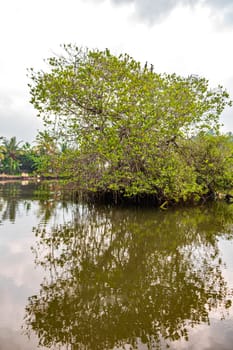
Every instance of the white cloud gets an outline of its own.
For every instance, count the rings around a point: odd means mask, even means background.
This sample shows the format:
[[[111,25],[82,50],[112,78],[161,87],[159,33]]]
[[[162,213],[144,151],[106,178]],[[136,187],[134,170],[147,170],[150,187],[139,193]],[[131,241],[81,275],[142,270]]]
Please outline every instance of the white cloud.
[[[155,0],[111,0],[112,3],[120,6],[123,5],[133,5],[134,9],[134,15],[143,20],[147,23],[151,25],[157,22],[161,21],[172,12],[175,8],[182,6],[183,8],[194,9],[199,6],[201,6],[210,9],[212,19],[221,19],[222,23],[225,23],[225,25],[233,24],[233,5],[232,0]],[[92,0],[93,4],[97,0]]]

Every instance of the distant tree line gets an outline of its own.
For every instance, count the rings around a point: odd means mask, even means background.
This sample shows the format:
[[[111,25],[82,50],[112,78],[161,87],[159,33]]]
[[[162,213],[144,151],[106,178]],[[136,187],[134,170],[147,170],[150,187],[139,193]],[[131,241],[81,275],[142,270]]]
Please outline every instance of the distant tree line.
[[[31,146],[28,142],[24,143],[21,141],[17,141],[16,137],[14,136],[10,138],[0,137],[0,173],[3,173],[11,175],[15,175],[19,174],[23,172],[32,173],[36,171],[38,167],[38,163],[40,156],[36,147]]]
[[[0,174],[19,175],[23,173],[36,174],[44,175],[45,177],[49,176],[52,177],[57,175],[52,160],[56,154],[57,158],[66,148],[66,144],[56,145],[47,132],[39,132],[35,141],[31,144],[28,142],[18,141],[15,136],[8,138],[0,136]]]

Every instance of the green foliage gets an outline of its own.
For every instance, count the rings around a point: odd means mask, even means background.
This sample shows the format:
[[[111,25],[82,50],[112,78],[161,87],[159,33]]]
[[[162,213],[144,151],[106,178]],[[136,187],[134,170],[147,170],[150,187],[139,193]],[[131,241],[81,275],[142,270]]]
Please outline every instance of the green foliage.
[[[93,50],[83,50],[71,45],[64,45],[64,56],[48,58],[49,72],[30,70],[31,85],[30,83],[31,102],[42,117],[46,128],[45,143],[47,138],[53,150],[49,155],[47,164],[43,163],[40,170],[45,173],[49,171],[57,175],[69,177],[76,181],[79,189],[87,191],[104,193],[113,192],[121,196],[133,196],[154,195],[158,201],[188,199],[201,196],[209,190],[209,181],[205,178],[211,174],[218,177],[212,184],[220,184],[220,176],[224,174],[225,180],[229,185],[232,179],[227,177],[227,162],[224,158],[224,151],[228,161],[230,144],[222,149],[222,156],[217,158],[225,163],[221,171],[221,163],[218,163],[218,171],[212,173],[204,163],[205,172],[199,165],[205,152],[204,147],[211,148],[209,163],[217,150],[218,136],[212,141],[206,136],[205,143],[198,135],[207,135],[211,130],[216,136],[219,128],[219,117],[225,106],[231,104],[227,92],[220,86],[214,90],[209,89],[207,80],[196,76],[182,77],[177,75],[156,74],[151,67],[143,66],[127,54],[116,57],[107,50],[103,51]],[[59,150],[59,143],[67,145],[64,151]],[[192,147],[195,147],[196,153],[190,161]]]
[[[20,149],[19,146],[20,142],[17,142],[16,137],[13,137],[8,140],[7,138],[3,138],[1,148],[2,150],[1,155],[2,153],[1,160],[1,166],[3,170],[4,171],[9,174],[15,174],[19,172],[20,163],[18,158],[20,153]]]
[[[9,139],[1,137],[2,143],[0,146],[0,172],[11,175],[19,174],[23,172],[32,173],[37,169],[37,163],[40,156],[36,150],[36,149],[32,147],[29,143],[26,143],[21,146],[22,141],[18,142],[17,141],[16,137],[12,137]]]
[[[222,191],[232,188],[233,178],[233,143],[229,135],[221,135],[217,136],[209,134],[200,134],[195,138],[184,145],[182,150],[185,154],[185,158],[189,160],[188,163],[193,166],[197,175],[197,182],[210,192]]]

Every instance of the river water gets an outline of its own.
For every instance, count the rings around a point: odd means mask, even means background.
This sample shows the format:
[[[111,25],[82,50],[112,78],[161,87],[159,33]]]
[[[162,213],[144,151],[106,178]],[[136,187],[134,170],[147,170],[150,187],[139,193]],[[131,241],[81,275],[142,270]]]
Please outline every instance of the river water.
[[[147,349],[233,350],[233,206],[222,202],[191,208],[170,209],[163,211],[155,208],[117,207],[90,204],[76,203],[56,190],[56,185],[17,183],[0,183],[0,350],[35,350],[40,343],[41,349],[100,350]]]

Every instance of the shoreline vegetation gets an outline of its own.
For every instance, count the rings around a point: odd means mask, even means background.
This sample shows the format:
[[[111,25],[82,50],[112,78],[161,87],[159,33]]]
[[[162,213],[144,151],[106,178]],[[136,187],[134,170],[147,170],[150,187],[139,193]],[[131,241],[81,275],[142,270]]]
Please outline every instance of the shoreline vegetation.
[[[205,78],[194,75],[185,77],[174,74],[159,74],[154,71],[154,66],[137,62],[127,54],[114,55],[107,49],[103,51],[78,48],[74,45],[63,45],[64,54],[48,58],[48,71],[29,69],[28,73],[31,102],[44,122],[44,131],[40,131],[33,146],[27,143],[22,145],[14,136],[9,140],[0,137],[0,172],[10,175],[0,177],[11,180],[19,178],[16,174],[33,174],[32,178],[58,180],[67,188],[71,188],[92,201],[102,201],[108,203],[147,203],[165,209],[169,206],[206,202],[225,195],[230,201],[233,188],[233,133],[220,134],[220,117],[225,108],[233,105],[229,95],[222,85],[212,89]],[[29,177],[20,175],[25,179]]]
[[[16,183],[23,185],[27,185],[31,183],[38,184],[42,186],[38,193],[44,193],[46,192],[49,198],[51,196],[56,199],[67,198],[68,193],[72,199],[84,201],[87,203],[94,203],[116,205],[135,205],[140,207],[142,206],[159,208],[163,210],[174,207],[193,206],[202,205],[214,201],[224,201],[229,204],[233,204],[233,196],[232,191],[224,192],[218,192],[204,196],[197,201],[170,201],[166,200],[160,204],[156,197],[157,196],[144,194],[143,196],[138,196],[128,197],[120,196],[113,192],[103,193],[83,192],[78,190],[74,182],[65,182],[60,179],[51,176],[45,177],[37,175],[24,174],[14,175],[0,174],[0,185],[4,185]]]

